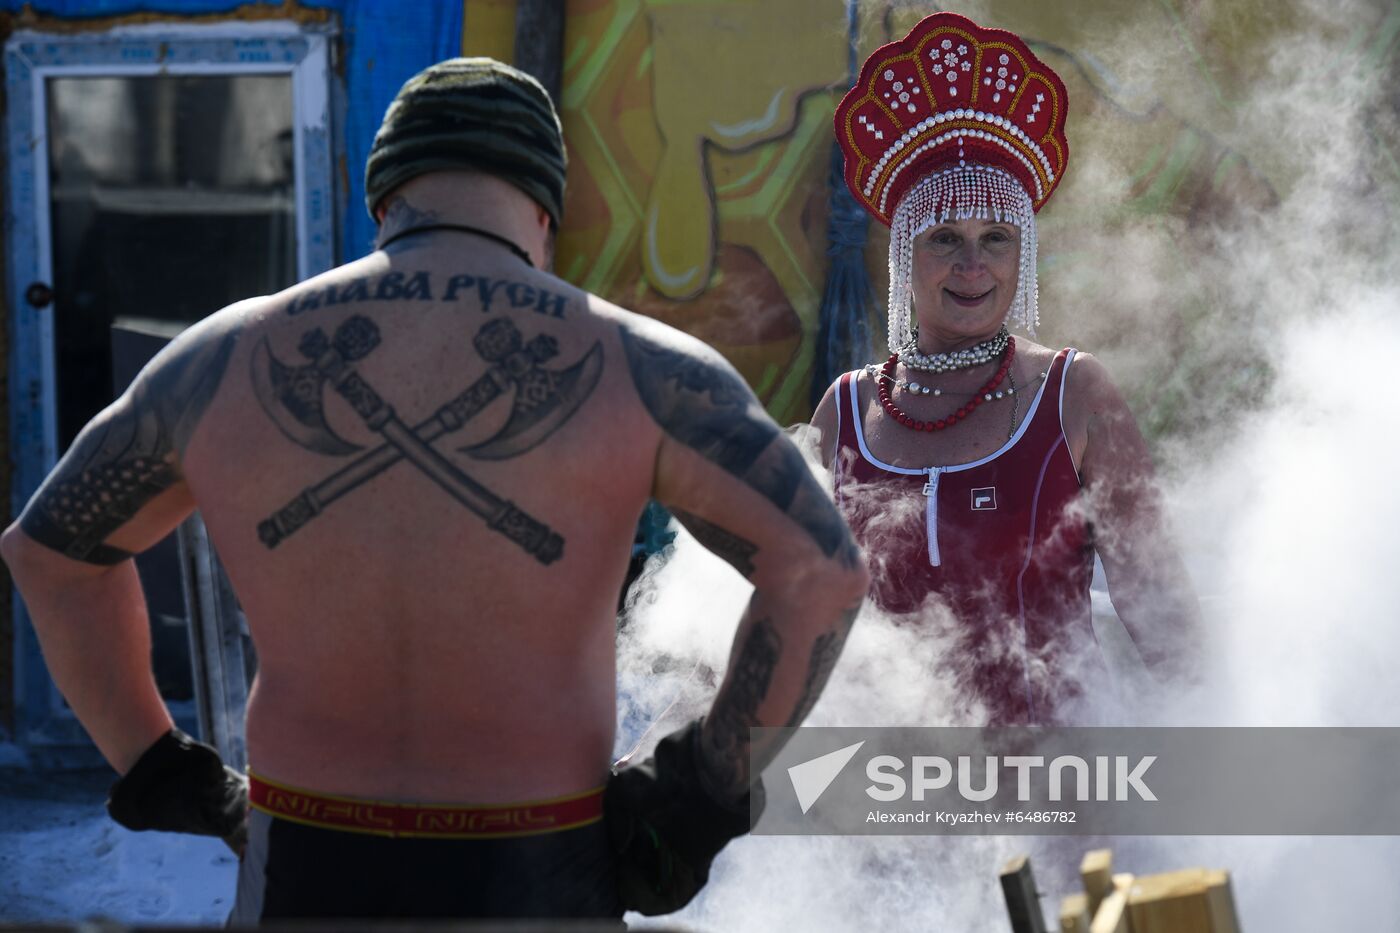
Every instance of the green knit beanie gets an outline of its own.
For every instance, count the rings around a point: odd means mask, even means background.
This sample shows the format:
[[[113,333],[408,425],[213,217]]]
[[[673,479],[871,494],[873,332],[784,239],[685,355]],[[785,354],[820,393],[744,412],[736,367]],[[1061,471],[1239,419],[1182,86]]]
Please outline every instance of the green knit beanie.
[[[386,195],[410,179],[432,171],[472,169],[509,181],[546,209],[557,229],[562,212],[567,160],[560,122],[547,92],[534,78],[510,66],[489,58],[454,58],[433,65],[406,81],[389,107],[368,155],[365,180],[366,204],[372,218]]]

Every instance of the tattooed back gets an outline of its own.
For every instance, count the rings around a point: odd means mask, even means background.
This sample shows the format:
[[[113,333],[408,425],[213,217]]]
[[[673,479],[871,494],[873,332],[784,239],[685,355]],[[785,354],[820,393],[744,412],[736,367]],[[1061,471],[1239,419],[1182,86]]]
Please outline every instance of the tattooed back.
[[[607,773],[614,721],[614,612],[638,516],[651,492],[659,431],[640,404],[622,352],[619,330],[629,316],[471,237],[444,237],[430,245],[377,254],[266,299],[232,309],[204,326],[206,346],[233,337],[222,380],[183,456],[183,471],[249,618],[262,666],[249,708],[248,737],[252,767],[293,784],[359,795],[392,793],[409,799],[484,800],[547,796],[598,784]]]
[[[755,586],[736,638],[736,651],[701,739],[716,786],[737,797],[748,782],[748,728],[799,723],[819,695],[867,583],[859,555],[828,494],[732,366],[698,340],[607,304],[533,268],[510,242],[430,225],[428,231],[283,292],[231,306],[186,332],[145,369],[128,392],[87,425],[2,543],[64,694],[119,771],[170,724],[150,679],[145,614],[129,556],[153,545],[198,506],[249,619],[261,664],[247,710],[250,765],[265,777],[325,792],[384,799],[496,802],[557,796],[599,785],[607,775],[615,720],[615,608],[638,516],[651,496]],[[110,654],[102,660],[83,647],[100,628]]]

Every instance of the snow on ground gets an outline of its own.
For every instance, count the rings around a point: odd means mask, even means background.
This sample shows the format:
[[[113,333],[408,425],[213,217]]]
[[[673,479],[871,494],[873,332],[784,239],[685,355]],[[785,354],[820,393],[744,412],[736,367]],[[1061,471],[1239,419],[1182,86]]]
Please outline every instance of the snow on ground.
[[[0,922],[69,922],[100,918],[128,924],[189,924],[222,925],[231,908],[237,869],[236,859],[219,840],[171,834],[129,832],[109,820],[103,805],[114,774],[104,771],[40,774],[13,767],[22,762],[0,743]]]

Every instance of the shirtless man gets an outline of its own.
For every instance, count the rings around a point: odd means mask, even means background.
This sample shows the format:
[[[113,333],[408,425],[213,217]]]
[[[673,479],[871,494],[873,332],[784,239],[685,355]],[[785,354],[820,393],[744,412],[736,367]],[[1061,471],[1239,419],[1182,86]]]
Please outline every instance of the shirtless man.
[[[247,710],[252,808],[235,920],[296,916],[619,916],[624,908],[657,913],[679,908],[704,884],[710,859],[749,825],[750,727],[798,724],[824,686],[868,581],[846,527],[800,457],[729,364],[702,343],[574,288],[547,272],[563,197],[565,155],[557,116],[534,80],[485,58],[439,63],[408,82],[388,111],[370,156],[365,190],[380,227],[377,252],[275,295],[238,302],[181,335],[84,431],[4,538],[3,553],[27,603],[56,683],[121,778],[109,806],[125,825],[233,836],[241,831],[243,784],[207,749],[176,732],[151,678],[146,608],[130,556],[153,545],[198,507],[247,614],[261,664]],[[638,514],[653,496],[756,586],[711,714],[662,742],[655,757],[608,780],[615,716],[615,603]],[[760,764],[777,749],[752,749]]]

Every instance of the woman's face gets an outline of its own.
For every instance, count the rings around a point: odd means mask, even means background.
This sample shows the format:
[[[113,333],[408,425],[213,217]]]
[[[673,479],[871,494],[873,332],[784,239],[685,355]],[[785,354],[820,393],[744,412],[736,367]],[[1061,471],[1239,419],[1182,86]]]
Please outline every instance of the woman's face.
[[[988,337],[1003,324],[1017,290],[1021,232],[1014,224],[988,220],[970,219],[937,224],[916,237],[912,247],[912,290],[920,337],[926,348]]]

